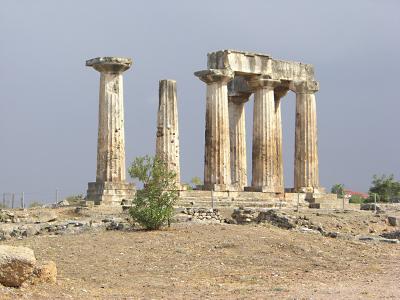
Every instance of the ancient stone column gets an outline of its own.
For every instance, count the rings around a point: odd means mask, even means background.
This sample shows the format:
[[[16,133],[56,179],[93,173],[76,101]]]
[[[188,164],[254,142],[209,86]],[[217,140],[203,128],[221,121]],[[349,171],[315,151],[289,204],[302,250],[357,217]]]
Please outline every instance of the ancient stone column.
[[[278,172],[277,175],[277,181],[276,186],[279,191],[284,192],[284,178],[283,165],[282,142],[282,132],[281,109],[281,98],[285,96],[289,88],[283,86],[279,86],[274,89],[275,108],[276,130],[276,144]]]
[[[277,141],[276,122],[275,109],[274,88],[281,83],[279,80],[272,80],[261,76],[254,78],[249,81],[249,85],[254,91],[253,135],[252,166],[252,187],[247,190],[252,190],[264,192],[278,193],[283,192],[277,187],[278,177],[280,170],[280,166],[278,166],[277,153]]]
[[[232,71],[223,69],[212,69],[198,72],[194,74],[207,84],[206,116],[205,143],[204,181],[204,189],[208,190],[223,191],[232,190],[231,179],[230,156],[229,122],[228,103],[228,95],[227,84],[233,77]]]
[[[160,80],[159,85],[159,102],[157,122],[156,154],[164,160],[167,164],[169,169],[175,172],[177,176],[176,179],[177,186],[180,186],[180,164],[179,160],[180,158],[179,139],[178,116],[176,85],[176,80]]]
[[[229,112],[230,149],[231,171],[231,177],[232,185],[236,187],[238,191],[243,191],[247,184],[247,167],[246,144],[245,112],[245,103],[248,101],[251,94],[246,81],[242,76],[236,76],[233,80],[229,82],[228,86]]]
[[[92,67],[100,73],[99,115],[98,128],[97,163],[96,182],[89,183],[87,198],[95,202],[95,204],[120,205],[122,200],[127,200],[132,199],[135,190],[133,185],[126,182],[125,155],[124,120],[123,95],[123,82],[122,73],[131,67],[132,60],[128,58],[108,57],[100,57],[86,61],[86,66]]]
[[[244,108],[245,104],[248,100],[248,96],[229,96],[229,124],[230,146],[231,174],[231,180],[233,185],[236,185],[238,190],[242,191],[247,184],[246,138],[245,119],[245,110]]]
[[[295,155],[294,178],[294,189],[298,192],[317,192],[319,187],[318,153],[317,144],[317,123],[316,108],[315,93],[319,88],[318,82],[314,81],[295,81],[290,84],[290,89],[296,93],[296,118],[295,141]]]

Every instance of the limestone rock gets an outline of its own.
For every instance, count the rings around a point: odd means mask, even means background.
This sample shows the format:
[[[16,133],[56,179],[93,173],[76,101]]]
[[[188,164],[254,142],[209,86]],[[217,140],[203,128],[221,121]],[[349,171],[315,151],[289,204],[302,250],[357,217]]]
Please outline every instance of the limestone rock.
[[[400,224],[400,217],[392,216],[388,216],[388,221],[391,226],[399,226]]]
[[[68,200],[65,199],[57,203],[57,207],[62,207],[69,206],[70,204]]]
[[[31,276],[34,270],[36,263],[36,259],[33,250],[29,248],[23,247],[16,247],[4,245],[0,245],[0,283],[5,286],[14,287],[18,287]]]
[[[266,222],[270,223],[275,226],[282,228],[289,229],[295,228],[296,226],[295,220],[294,220],[284,213],[276,210],[267,210],[263,211],[260,211],[260,212],[257,218],[258,222]]]
[[[400,240],[400,230],[396,230],[398,231],[386,232],[388,233],[383,233],[379,236],[389,239],[395,239]]]
[[[51,283],[55,283],[57,279],[57,268],[55,262],[51,261],[44,261],[36,266],[34,269],[33,274],[34,275],[32,279],[33,283],[46,283],[44,282]]]
[[[382,211],[381,207],[377,204],[373,203],[364,203],[360,205],[360,210],[370,210],[374,211],[375,209],[375,205],[376,207],[376,211]]]

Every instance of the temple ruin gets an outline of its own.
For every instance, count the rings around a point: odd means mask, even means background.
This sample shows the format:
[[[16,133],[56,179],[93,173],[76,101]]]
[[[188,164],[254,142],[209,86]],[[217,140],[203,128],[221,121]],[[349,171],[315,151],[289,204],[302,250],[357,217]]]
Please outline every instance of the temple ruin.
[[[288,202],[309,200],[310,207],[320,207],[322,203],[337,201],[336,195],[326,194],[319,183],[316,106],[315,93],[319,90],[319,85],[314,76],[313,65],[273,59],[270,55],[230,50],[208,53],[207,69],[193,73],[206,84],[206,109],[204,163],[204,184],[196,190],[185,190],[182,185],[180,193],[180,205],[210,204],[210,199],[218,205],[240,205],[261,206],[270,201]],[[125,181],[125,163],[124,140],[122,72],[128,69],[132,63],[130,59],[122,58],[104,57],[87,61],[86,65],[92,67],[101,73],[100,88],[99,126],[96,182],[89,183],[88,199],[92,199],[97,204],[116,204],[133,197],[135,190],[133,186]],[[162,157],[177,175],[177,180],[180,185],[179,133],[176,82],[172,80],[160,80],[159,85],[159,102],[157,118],[156,145],[156,155]],[[290,91],[296,93],[294,187],[285,187],[284,182],[282,148],[281,99]],[[245,105],[254,94],[252,159],[251,182],[248,183]]]
[[[314,78],[314,70],[311,65],[272,59],[269,55],[228,50],[212,52],[208,56],[208,69],[194,73],[198,78],[207,84],[204,188],[219,191],[251,191],[275,193],[284,193],[284,184],[282,151],[281,98],[290,90],[296,93],[296,114],[294,182],[294,192],[316,192],[320,191],[318,169],[317,134],[315,94],[318,89],[318,83]],[[250,94],[254,94],[252,166],[252,176],[251,185],[247,187],[245,115],[244,104],[248,101]]]

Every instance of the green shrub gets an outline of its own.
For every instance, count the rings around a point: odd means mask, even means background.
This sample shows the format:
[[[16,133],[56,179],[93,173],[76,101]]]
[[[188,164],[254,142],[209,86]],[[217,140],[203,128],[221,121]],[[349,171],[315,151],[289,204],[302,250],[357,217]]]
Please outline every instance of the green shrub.
[[[376,194],[376,198],[377,202],[390,202],[392,198],[399,197],[400,195],[400,182],[394,179],[394,175],[393,174],[389,175],[383,175],[379,176],[377,175],[373,175],[373,179],[369,190],[370,198],[369,196],[371,202],[374,202],[374,194]]]
[[[358,195],[352,195],[349,200],[349,203],[354,203],[359,204],[367,202],[365,201],[367,200],[362,197]]]
[[[158,229],[168,221],[168,223],[173,214],[173,206],[178,198],[178,190],[176,182],[176,173],[172,171],[168,170],[167,164],[161,159],[157,157],[144,156],[136,158],[128,170],[131,177],[140,181],[143,185],[143,189],[138,190],[134,198],[132,207],[130,208],[129,213],[133,220],[136,221],[148,230],[154,230]]]
[[[345,184],[334,184],[331,189],[331,193],[336,194],[339,198],[343,198],[345,194],[344,185]]]
[[[194,189],[198,186],[201,186],[203,183],[200,177],[196,176],[191,179],[192,188]]]

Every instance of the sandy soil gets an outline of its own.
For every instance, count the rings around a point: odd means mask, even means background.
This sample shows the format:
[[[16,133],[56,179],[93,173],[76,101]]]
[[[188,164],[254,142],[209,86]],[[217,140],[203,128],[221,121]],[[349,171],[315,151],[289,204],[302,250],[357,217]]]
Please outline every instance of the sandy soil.
[[[400,299],[400,244],[368,243],[324,237],[318,234],[285,230],[269,225],[230,225],[226,224],[206,225],[185,223],[175,224],[169,229],[155,232],[137,231],[126,232],[116,231],[88,232],[76,235],[42,235],[20,240],[9,240],[1,243],[32,247],[38,259],[56,261],[59,273],[57,284],[28,285],[19,289],[0,287],[0,299]],[[332,227],[342,226],[336,217],[329,217]],[[368,231],[370,221],[355,221],[364,225]],[[375,226],[384,226],[379,222],[371,222]]]

